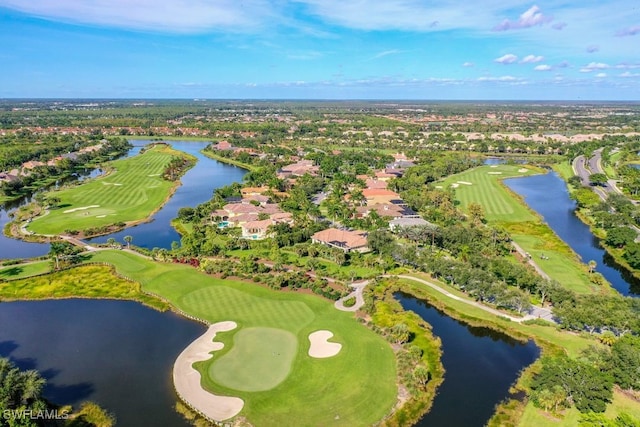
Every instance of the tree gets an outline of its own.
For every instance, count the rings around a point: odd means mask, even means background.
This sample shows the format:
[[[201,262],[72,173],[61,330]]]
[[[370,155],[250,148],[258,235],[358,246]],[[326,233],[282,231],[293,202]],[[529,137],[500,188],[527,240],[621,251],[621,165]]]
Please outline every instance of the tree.
[[[129,235],[128,235],[124,237],[124,240],[127,244],[127,248],[130,248],[131,243],[133,239],[133,237]]]
[[[604,412],[607,403],[611,401],[613,394],[613,378],[608,374],[589,364],[576,360],[572,360],[565,356],[553,358],[543,358],[543,369],[532,379],[531,388],[537,393],[544,389],[552,390],[557,386],[561,387],[569,398],[580,412]]]
[[[485,222],[485,216],[483,208],[481,205],[475,202],[471,202],[468,206],[467,210],[468,210],[470,218],[473,223],[477,225]]]
[[[637,236],[637,234],[632,228],[623,226],[621,227],[615,227],[607,230],[607,235],[605,241],[608,245],[616,247],[621,248],[634,241]]]
[[[420,387],[424,388],[430,380],[431,375],[428,368],[421,364],[414,369],[413,373],[413,377],[416,382]]]
[[[384,255],[388,255],[392,253],[395,247],[395,240],[393,236],[389,231],[385,230],[376,230],[369,233],[367,239],[368,245],[373,252]]]
[[[616,341],[611,348],[611,361],[612,373],[616,383],[622,388],[627,389],[640,390],[640,337],[631,335],[625,335]]]
[[[115,247],[116,243],[116,239],[114,238],[108,238],[106,242],[108,246],[112,248]]]
[[[588,262],[589,272],[589,273],[593,273],[594,271],[597,266],[597,262],[595,260],[591,260]]]
[[[589,176],[590,184],[593,186],[604,186],[607,182],[608,178],[607,177],[604,173],[594,173]]]
[[[391,328],[390,333],[392,339],[398,344],[402,344],[408,341],[410,337],[410,332],[406,324],[402,323],[397,323]]]

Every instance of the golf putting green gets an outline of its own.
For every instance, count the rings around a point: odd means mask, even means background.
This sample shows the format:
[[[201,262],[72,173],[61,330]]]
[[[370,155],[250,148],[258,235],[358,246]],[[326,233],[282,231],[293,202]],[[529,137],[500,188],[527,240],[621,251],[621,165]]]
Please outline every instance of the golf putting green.
[[[209,369],[209,376],[220,384],[226,387],[242,391],[265,391],[274,388],[286,379],[290,372],[298,349],[298,341],[295,335],[290,332],[280,329],[260,327],[254,327],[241,330],[235,334],[231,350],[213,362]]]

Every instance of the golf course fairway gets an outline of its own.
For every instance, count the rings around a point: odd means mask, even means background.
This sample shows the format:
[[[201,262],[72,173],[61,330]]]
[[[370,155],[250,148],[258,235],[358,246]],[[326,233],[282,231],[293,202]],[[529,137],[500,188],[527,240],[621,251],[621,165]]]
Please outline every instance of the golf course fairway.
[[[352,313],[337,311],[331,302],[316,296],[292,292],[274,291],[251,283],[218,279],[181,264],[158,263],[124,251],[105,250],[91,254],[91,262],[104,262],[114,265],[117,272],[140,283],[143,290],[162,296],[185,313],[202,319],[211,324],[228,321],[236,322],[237,328],[217,333],[214,340],[223,344],[221,349],[212,353],[211,359],[193,364],[201,375],[203,388],[216,395],[242,398],[244,405],[239,415],[256,426],[309,425],[369,426],[376,423],[390,413],[397,400],[396,369],[393,350],[383,338],[356,321]],[[319,330],[331,331],[331,341],[341,344],[341,350],[332,357],[314,358],[309,355],[309,334]]]
[[[77,231],[120,223],[132,223],[144,220],[157,210],[167,201],[173,190],[180,183],[165,180],[162,176],[165,168],[172,158],[179,156],[185,157],[189,155],[165,145],[155,145],[141,154],[128,158],[114,161],[109,165],[113,172],[83,184],[49,194],[59,198],[60,202],[56,208],[50,209],[48,213],[35,219],[27,226],[28,230],[37,234],[54,235],[70,230]]]

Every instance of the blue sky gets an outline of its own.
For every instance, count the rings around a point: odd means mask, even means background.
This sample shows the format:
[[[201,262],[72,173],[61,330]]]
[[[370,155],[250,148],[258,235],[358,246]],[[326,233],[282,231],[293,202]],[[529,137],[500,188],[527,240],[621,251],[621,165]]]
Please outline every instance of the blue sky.
[[[0,0],[0,97],[199,98],[408,99],[640,100],[640,5],[627,0],[542,1],[527,3],[511,0],[453,1],[441,0]]]

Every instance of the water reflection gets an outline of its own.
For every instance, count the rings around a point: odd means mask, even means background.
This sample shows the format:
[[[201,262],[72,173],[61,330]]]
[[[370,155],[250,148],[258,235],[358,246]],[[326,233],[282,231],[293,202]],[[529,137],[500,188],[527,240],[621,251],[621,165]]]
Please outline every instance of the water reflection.
[[[540,214],[552,230],[576,252],[585,263],[595,259],[597,264],[596,271],[600,272],[621,294],[626,295],[637,296],[640,289],[640,281],[629,274],[625,274],[622,268],[616,265],[599,243],[597,238],[592,234],[588,226],[583,223],[575,214],[576,204],[574,200],[570,199],[568,190],[564,181],[553,171],[544,175],[538,175],[504,180],[505,184],[512,190],[523,197],[528,206]]]
[[[204,326],[171,313],[161,313],[130,301],[84,300],[83,299],[49,301],[9,302],[0,304],[0,356],[10,358],[22,369],[37,369],[48,381],[43,395],[54,403],[76,405],[85,400],[94,401],[115,414],[120,426],[184,426],[188,425],[173,409],[176,399],[171,378],[171,370],[176,357],[187,345],[204,332]]]
[[[494,412],[496,405],[509,396],[509,388],[514,383],[522,369],[532,363],[539,355],[539,350],[532,341],[523,343],[489,328],[471,326],[451,318],[425,302],[403,293],[397,293],[396,297],[405,309],[414,311],[432,326],[434,334],[441,338],[443,353],[442,362],[446,371],[444,381],[438,390],[432,409],[418,422],[417,426],[442,427],[463,427],[484,426]]]

